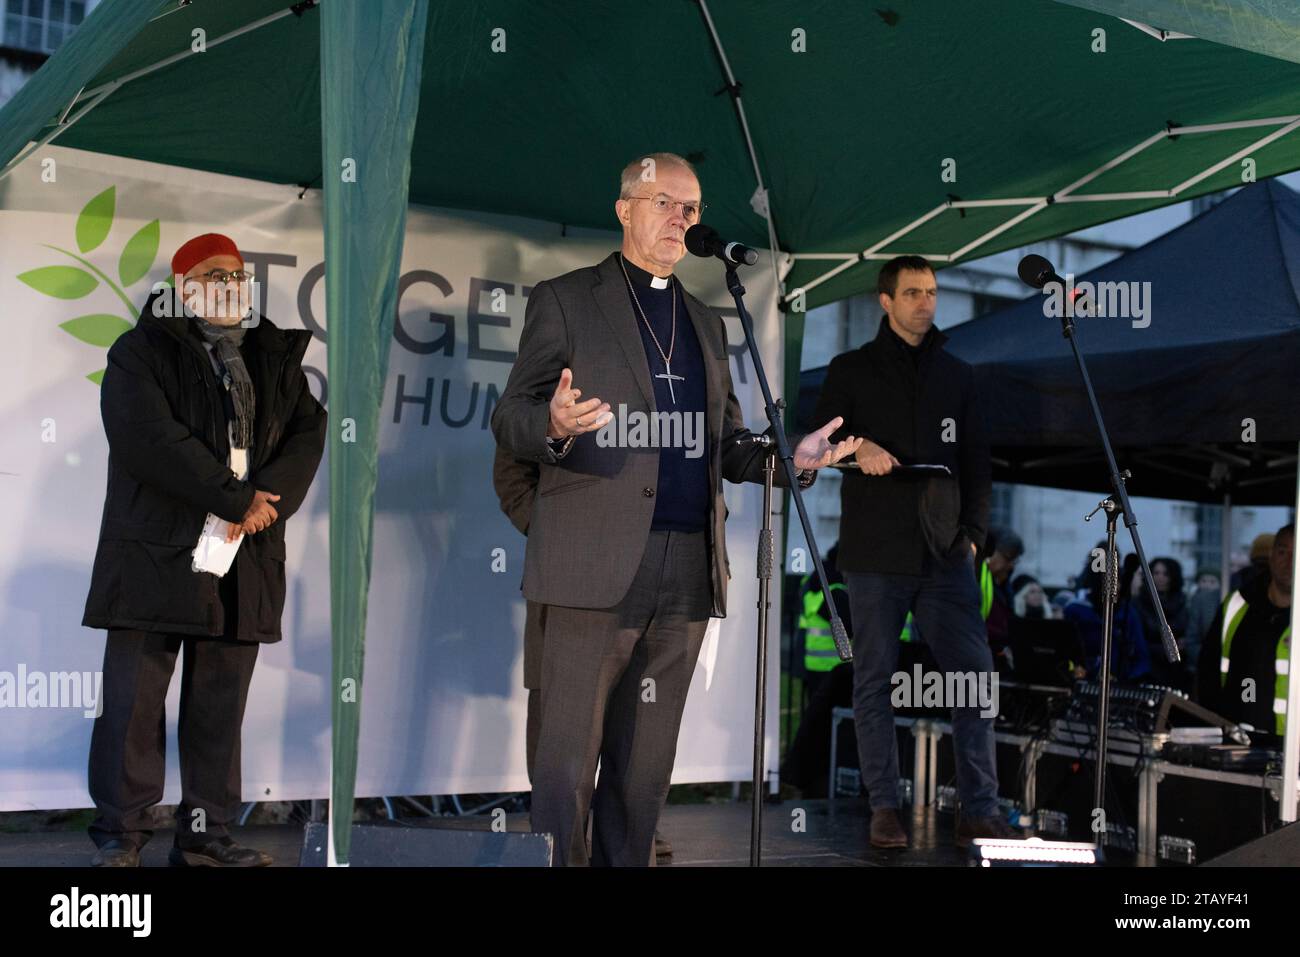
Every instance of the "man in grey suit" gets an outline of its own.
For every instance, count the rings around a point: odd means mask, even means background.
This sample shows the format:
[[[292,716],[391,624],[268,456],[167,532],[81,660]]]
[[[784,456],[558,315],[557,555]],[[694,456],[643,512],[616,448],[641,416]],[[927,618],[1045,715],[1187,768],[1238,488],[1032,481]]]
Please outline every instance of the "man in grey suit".
[[[538,484],[540,466],[538,462],[514,457],[498,445],[493,462],[493,484],[502,511],[516,530],[526,537]],[[523,682],[528,694],[526,717],[526,767],[530,785],[533,779],[541,709],[540,677],[545,605],[527,600],[523,641]],[[656,830],[654,845],[654,857],[656,861],[671,859],[672,844]]]
[[[732,386],[722,318],[684,290],[671,272],[683,255],[685,229],[699,221],[702,194],[693,167],[678,155],[656,152],[632,162],[623,171],[615,212],[623,230],[622,248],[598,264],[537,284],[529,297],[518,355],[491,422],[498,444],[511,455],[540,463],[538,489],[528,527],[523,586],[524,598],[545,606],[540,678],[541,712],[533,781],[533,830],[554,834],[556,864],[645,865],[651,863],[655,826],[669,786],[681,716],[708,619],[725,616],[728,573],[722,480],[762,482],[763,451],[752,442]],[[834,446],[827,437],[842,424],[837,418],[800,441],[793,455],[802,485],[810,484],[816,470],[854,453],[860,442],[851,436]],[[593,819],[590,857],[584,838],[589,810]]]

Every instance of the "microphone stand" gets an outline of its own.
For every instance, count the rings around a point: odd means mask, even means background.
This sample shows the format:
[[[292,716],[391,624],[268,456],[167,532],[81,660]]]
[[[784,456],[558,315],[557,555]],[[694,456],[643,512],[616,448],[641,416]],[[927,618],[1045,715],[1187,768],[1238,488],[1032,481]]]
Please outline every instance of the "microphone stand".
[[[744,288],[733,264],[727,262],[726,283],[735,301],[770,425],[770,434],[752,436],[751,440],[765,449],[764,476],[764,499],[756,565],[759,585],[752,797],[751,810],[750,867],[761,866],[762,804],[761,796],[764,786],[764,734],[766,703],[767,632],[771,576],[776,561],[771,518],[771,507],[776,461],[780,460],[812,555],[831,625],[832,634],[840,659],[846,662],[853,658],[847,633],[837,611],[796,477],[792,456],[782,423],[781,404],[773,399],[754,335],[752,319],[744,303]]]
[[[1072,308],[1062,309],[1061,321],[1064,336],[1070,343],[1101,439],[1109,470],[1112,493],[1084,518],[1088,522],[1098,509],[1106,512],[1107,534],[1102,654],[1097,711],[1097,729],[1095,753],[1094,810],[1102,810],[1103,831],[1095,835],[1098,848],[1103,847],[1105,814],[1104,809],[1106,752],[1107,748],[1114,612],[1118,601],[1119,575],[1116,529],[1118,518],[1122,515],[1140,564],[1147,590],[1158,617],[1164,651],[1170,663],[1178,663],[1181,657],[1161,604],[1137,529],[1137,520],[1124,483],[1132,472],[1119,470],[1100,408],[1085,362],[1076,342]]]

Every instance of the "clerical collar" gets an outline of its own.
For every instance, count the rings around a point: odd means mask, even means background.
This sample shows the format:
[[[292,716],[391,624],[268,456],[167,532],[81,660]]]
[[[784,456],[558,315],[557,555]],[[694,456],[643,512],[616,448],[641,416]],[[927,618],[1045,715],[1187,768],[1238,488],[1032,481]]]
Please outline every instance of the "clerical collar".
[[[639,287],[657,290],[663,290],[668,288],[671,282],[670,278],[656,276],[634,264],[620,253],[620,258],[631,281]]]

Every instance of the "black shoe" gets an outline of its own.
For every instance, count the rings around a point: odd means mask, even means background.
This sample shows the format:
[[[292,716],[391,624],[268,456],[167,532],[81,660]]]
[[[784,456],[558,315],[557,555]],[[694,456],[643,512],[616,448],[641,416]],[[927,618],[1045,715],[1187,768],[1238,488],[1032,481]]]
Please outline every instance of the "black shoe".
[[[1000,814],[988,817],[974,818],[958,817],[955,833],[955,844],[962,849],[968,847],[974,839],[1022,840],[1025,836],[1019,829],[1012,827]]]
[[[169,853],[169,863],[175,866],[252,867],[268,866],[272,864],[271,856],[261,851],[239,845],[227,836],[196,847],[185,848],[175,845]]]
[[[139,849],[133,844],[121,839],[112,839],[101,845],[91,859],[91,866],[98,867],[140,867]]]
[[[870,842],[873,847],[882,848],[907,848],[909,844],[907,836],[902,825],[898,810],[893,808],[885,808],[873,811],[870,823]]]

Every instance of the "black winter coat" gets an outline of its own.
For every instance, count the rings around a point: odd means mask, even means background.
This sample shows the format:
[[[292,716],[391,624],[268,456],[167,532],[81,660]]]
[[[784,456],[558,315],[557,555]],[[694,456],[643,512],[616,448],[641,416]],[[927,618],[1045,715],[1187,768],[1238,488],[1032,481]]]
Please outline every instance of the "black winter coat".
[[[822,423],[841,415],[845,424],[831,438],[836,442],[850,435],[867,438],[894,455],[901,464],[939,464],[948,466],[954,478],[873,477],[856,470],[845,471],[841,488],[841,529],[839,541],[840,571],[920,575],[926,553],[953,562],[965,558],[971,542],[982,548],[988,524],[991,493],[991,466],[987,433],[970,366],[941,348],[947,337],[936,328],[927,333],[916,356],[890,328],[886,316],[875,339],[856,350],[839,355],[830,363],[813,422]]]
[[[242,520],[258,489],[279,493],[278,518],[266,531],[244,537],[231,570],[237,603],[237,632],[229,637],[258,642],[279,641],[285,593],[285,530],[287,521],[301,505],[323,454],[327,414],[310,392],[300,364],[311,335],[303,330],[281,330],[264,318],[247,330],[241,349],[255,390],[256,416],[248,482],[235,479],[228,465],[229,446],[221,387],[201,340],[187,329],[187,317],[157,318],[152,309],[157,294],[150,296],[135,327],[119,337],[109,351],[101,392],[101,412],[109,447],[107,487],[99,540],[82,624],[87,627],[132,629],[219,638],[227,632],[217,576],[192,570],[192,553],[208,512],[233,523]]]

